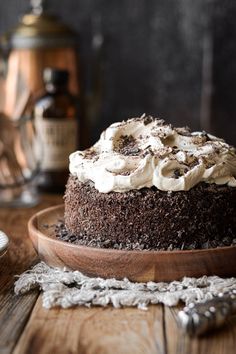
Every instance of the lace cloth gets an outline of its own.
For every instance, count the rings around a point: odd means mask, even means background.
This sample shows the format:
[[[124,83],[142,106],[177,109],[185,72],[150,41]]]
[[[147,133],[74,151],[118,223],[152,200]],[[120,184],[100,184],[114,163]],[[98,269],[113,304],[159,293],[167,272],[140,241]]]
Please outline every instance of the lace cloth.
[[[78,271],[72,271],[65,268],[63,269],[50,267],[43,262],[40,262],[31,269],[21,274],[15,284],[15,294],[24,294],[33,289],[39,288],[43,292],[42,296],[43,306],[48,309],[57,306],[64,308],[68,308],[74,306],[106,306],[111,305],[116,308],[131,306],[146,310],[149,304],[156,304],[161,303],[168,306],[172,306],[176,305],[181,301],[187,305],[192,302],[201,302],[212,298],[220,293],[224,293],[236,289],[236,278],[221,278],[217,276],[203,276],[199,278],[184,277],[181,281],[163,282],[156,283],[151,281],[146,283],[138,283],[132,282],[127,279],[119,280],[114,279],[92,278],[84,275]]]

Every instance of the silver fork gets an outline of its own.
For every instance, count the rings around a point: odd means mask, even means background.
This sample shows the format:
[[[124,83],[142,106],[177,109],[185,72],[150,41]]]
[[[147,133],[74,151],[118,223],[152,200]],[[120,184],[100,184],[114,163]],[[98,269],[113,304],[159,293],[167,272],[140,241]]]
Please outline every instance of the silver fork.
[[[203,303],[196,303],[198,304],[191,303],[178,313],[178,320],[180,325],[184,331],[191,336],[200,336],[213,329],[220,327],[226,323],[227,319],[236,313],[236,289],[224,294],[220,293],[214,298]]]

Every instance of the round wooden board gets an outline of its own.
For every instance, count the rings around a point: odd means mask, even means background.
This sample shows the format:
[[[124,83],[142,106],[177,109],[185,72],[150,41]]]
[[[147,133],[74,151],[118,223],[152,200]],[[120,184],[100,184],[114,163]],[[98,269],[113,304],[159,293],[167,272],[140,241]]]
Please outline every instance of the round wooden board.
[[[51,266],[67,267],[74,270],[78,270],[87,275],[100,277],[121,279],[125,277],[133,281],[168,281],[177,280],[185,276],[192,277],[199,277],[205,275],[216,275],[224,277],[236,276],[236,247],[225,247],[206,250],[162,251],[132,251],[94,248],[90,247],[76,245],[61,241],[56,238],[53,227],[46,228],[45,225],[52,225],[57,223],[59,219],[63,219],[64,213],[64,205],[59,205],[54,207],[48,208],[37,213],[29,220],[28,227],[30,237],[38,254],[41,259]]]

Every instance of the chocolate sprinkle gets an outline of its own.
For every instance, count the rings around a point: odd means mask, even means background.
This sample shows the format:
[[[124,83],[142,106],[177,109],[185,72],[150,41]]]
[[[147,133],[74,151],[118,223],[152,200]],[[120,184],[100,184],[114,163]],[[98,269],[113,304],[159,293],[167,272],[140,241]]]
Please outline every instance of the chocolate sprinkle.
[[[152,251],[150,250],[161,251],[165,250],[172,251],[180,250],[203,249],[207,249],[220,247],[231,246],[236,246],[236,240],[228,237],[226,243],[225,239],[221,241],[219,240],[209,240],[201,245],[199,245],[196,241],[188,246],[185,245],[185,242],[182,243],[181,247],[174,247],[172,243],[166,248],[161,248],[158,242],[155,247],[151,247],[147,244],[142,243],[142,241],[133,243],[129,241],[125,243],[120,242],[120,243],[115,240],[104,237],[90,238],[87,236],[82,234],[78,235],[71,234],[66,227],[64,222],[60,220],[56,225],[51,225],[54,229],[55,234],[57,238],[65,242],[73,243],[77,245],[93,247],[100,248],[121,249],[126,250],[141,250]]]
[[[132,155],[134,156],[139,154],[140,153],[140,149],[137,147],[137,143],[135,139],[132,135],[121,135],[119,139],[116,147],[115,150],[116,151],[126,156]]]
[[[76,177],[70,176],[67,184],[65,196],[65,229],[69,234],[65,236],[70,238],[66,241],[71,242],[71,235],[76,237],[75,243],[105,248],[154,250],[181,249],[197,249],[233,245],[236,233],[236,188],[220,185],[201,183],[187,191],[180,191],[171,193],[158,190],[156,187],[133,190],[123,193],[112,192],[108,193],[99,193],[94,187],[93,182],[81,183]]]
[[[149,124],[152,122],[153,122],[154,118],[151,116],[146,116],[143,120],[144,125],[148,125]]]

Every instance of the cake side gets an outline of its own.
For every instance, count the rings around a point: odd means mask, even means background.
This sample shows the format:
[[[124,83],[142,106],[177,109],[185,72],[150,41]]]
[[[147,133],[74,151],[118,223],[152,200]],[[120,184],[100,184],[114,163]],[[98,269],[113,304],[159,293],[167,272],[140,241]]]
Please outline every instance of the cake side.
[[[161,191],[154,187],[128,191],[124,193],[113,192],[107,193],[101,193],[96,190],[92,182],[81,183],[77,177],[70,175],[66,189],[65,198],[65,224],[70,233],[86,238],[88,242],[98,238],[107,247],[135,249],[186,249],[207,248],[205,244],[209,243],[211,248],[220,245],[231,245],[236,234],[236,188],[223,185],[200,183],[188,191],[169,192]]]

